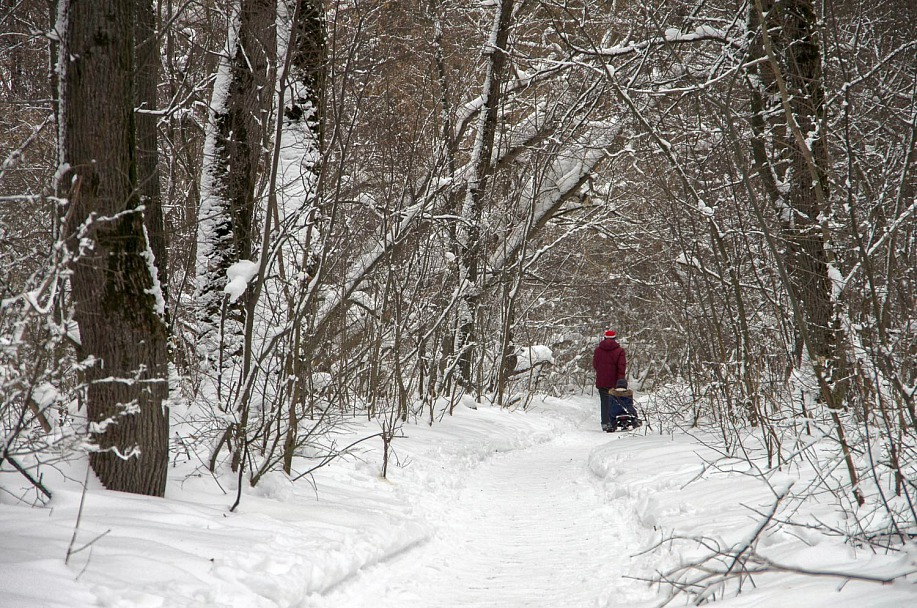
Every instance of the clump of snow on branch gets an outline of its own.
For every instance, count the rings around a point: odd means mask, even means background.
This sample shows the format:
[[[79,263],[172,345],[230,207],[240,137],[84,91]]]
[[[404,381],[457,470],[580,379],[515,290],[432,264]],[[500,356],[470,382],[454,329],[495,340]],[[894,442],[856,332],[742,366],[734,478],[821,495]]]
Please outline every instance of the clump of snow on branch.
[[[517,347],[515,354],[517,358],[516,362],[515,371],[518,372],[525,371],[539,365],[548,363],[554,364],[554,357],[552,349],[545,345],[535,345],[528,347]]]
[[[46,409],[63,398],[55,386],[47,382],[44,382],[33,388],[31,396],[37,407],[41,410]]]
[[[248,284],[258,273],[258,264],[248,260],[242,260],[231,265],[227,270],[228,284],[223,288],[224,293],[229,294],[229,302],[234,303],[245,291]]]
[[[702,200],[698,200],[697,207],[699,212],[703,215],[709,218],[714,217],[715,213],[714,209],[710,207]]]

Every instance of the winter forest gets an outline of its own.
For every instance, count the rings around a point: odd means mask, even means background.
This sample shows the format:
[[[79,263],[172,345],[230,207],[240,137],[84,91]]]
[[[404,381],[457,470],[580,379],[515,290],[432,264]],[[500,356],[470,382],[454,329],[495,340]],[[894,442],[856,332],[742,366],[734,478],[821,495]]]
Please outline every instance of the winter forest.
[[[592,351],[605,328],[620,333],[645,422],[631,446],[648,437],[697,436],[717,457],[767,485],[770,472],[810,471],[803,483],[776,484],[755,535],[738,549],[718,545],[705,560],[654,577],[662,597],[698,602],[730,596],[757,569],[774,569],[755,544],[768,527],[814,505],[830,505],[838,520],[806,522],[805,529],[863,553],[911,557],[910,571],[880,581],[913,586],[917,546],[917,3],[907,0],[0,0],[0,512],[4,521],[55,508],[59,488],[98,488],[158,498],[184,479],[220,481],[223,513],[231,516],[279,479],[309,488],[324,468],[363,459],[380,479],[402,464],[398,449],[417,433],[442,432],[480,410],[526,414],[545,400],[582,396],[596,418]]]

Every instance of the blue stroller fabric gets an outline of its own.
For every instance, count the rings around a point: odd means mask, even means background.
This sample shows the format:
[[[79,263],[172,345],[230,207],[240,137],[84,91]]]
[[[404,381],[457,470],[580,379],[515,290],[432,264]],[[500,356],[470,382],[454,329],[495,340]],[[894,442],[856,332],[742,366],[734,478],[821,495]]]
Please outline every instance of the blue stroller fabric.
[[[637,417],[637,412],[633,404],[633,391],[626,389],[616,389],[609,391],[609,414],[612,419],[617,416],[632,416]]]

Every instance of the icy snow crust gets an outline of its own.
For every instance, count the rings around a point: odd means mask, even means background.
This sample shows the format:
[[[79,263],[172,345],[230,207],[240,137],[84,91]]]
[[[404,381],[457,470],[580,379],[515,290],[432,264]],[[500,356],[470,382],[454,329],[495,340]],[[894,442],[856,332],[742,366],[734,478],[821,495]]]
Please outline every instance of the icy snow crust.
[[[726,544],[739,542],[754,529],[759,518],[751,509],[767,512],[773,493],[740,470],[732,472],[703,467],[713,452],[687,436],[600,433],[595,397],[536,400],[527,412],[457,406],[455,415],[433,425],[407,424],[395,444],[388,480],[380,479],[381,445],[375,440],[361,444],[363,451],[315,472],[314,487],[304,479],[294,485],[280,474],[266,479],[255,489],[246,488],[237,512],[227,511],[236,496],[232,476],[191,475],[193,463],[179,462],[172,470],[165,500],[104,491],[91,478],[75,548],[92,545],[64,562],[80,503],[80,466],[66,471],[69,481],[46,472],[44,480],[55,491],[50,510],[10,505],[9,495],[0,495],[0,608],[164,607],[298,608],[397,607],[523,607],[658,606],[667,596],[642,581],[703,553],[695,542],[647,553],[664,537],[704,535]],[[756,575],[740,596],[728,595],[721,606],[794,606],[804,597],[806,607],[894,607],[917,604],[914,581],[885,586],[787,574]],[[761,543],[770,558],[813,568],[889,574],[915,568],[916,551],[886,556],[854,551],[841,542],[812,532],[776,532]],[[352,425],[340,445],[379,431],[371,422]],[[819,516],[830,522],[833,512],[827,503]]]

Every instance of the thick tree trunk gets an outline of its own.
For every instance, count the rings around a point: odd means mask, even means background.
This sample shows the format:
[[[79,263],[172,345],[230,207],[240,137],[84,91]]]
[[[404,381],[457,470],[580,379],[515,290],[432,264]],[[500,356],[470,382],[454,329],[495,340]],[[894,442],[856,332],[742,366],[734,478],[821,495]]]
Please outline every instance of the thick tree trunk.
[[[239,470],[246,447],[249,387],[245,383],[251,365],[252,313],[257,298],[249,291],[231,303],[223,292],[229,268],[238,261],[250,259],[254,251],[258,184],[268,121],[274,92],[277,0],[235,0],[225,53],[221,58],[214,87],[204,149],[198,229],[197,276],[201,355],[212,364],[216,385],[213,397],[224,411],[237,410],[238,419],[227,432],[233,448],[232,470]]]
[[[168,459],[168,419],[163,404],[168,395],[166,356],[167,329],[163,321],[160,293],[155,286],[151,258],[139,206],[134,114],[134,0],[99,0],[70,3],[61,57],[61,117],[63,176],[58,187],[70,204],[65,230],[73,260],[71,281],[76,319],[80,328],[80,354],[84,361],[90,431],[99,450],[91,454],[91,464],[102,483],[109,489],[160,496],[164,494]]]
[[[790,281],[790,295],[799,304],[797,355],[807,354],[823,382],[822,397],[832,406],[839,406],[843,399],[844,354],[839,343],[837,316],[830,277],[830,231],[827,227],[832,215],[825,171],[829,164],[825,123],[824,83],[814,10],[810,0],[789,0],[776,7],[771,0],[757,0],[759,5],[751,9],[750,28],[770,32],[757,38],[753,53],[765,61],[754,69],[764,88],[753,92],[755,139],[752,143],[754,156],[778,217],[784,245],[784,261]],[[770,108],[764,99],[773,94],[781,107]],[[766,28],[761,27],[761,15],[766,15]],[[769,113],[774,118],[767,122],[763,117]]]
[[[765,62],[757,75],[764,88],[753,91],[754,154],[780,220],[780,230],[785,246],[783,260],[798,333],[797,356],[807,354],[819,384],[820,400],[829,406],[847,469],[854,498],[861,506],[865,500],[859,485],[859,476],[838,410],[844,406],[847,366],[839,331],[839,319],[831,278],[832,251],[830,222],[833,218],[826,175],[829,162],[825,128],[824,80],[817,31],[817,20],[811,0],[755,0],[750,12],[750,29],[760,31],[753,53]],[[765,100],[768,95],[775,95],[780,105],[770,124],[764,118],[768,110]]]
[[[201,335],[207,348],[211,350],[222,325],[226,326],[228,358],[241,356],[246,298],[241,298],[227,309],[227,324],[222,324],[224,301],[223,289],[226,284],[226,272],[231,265],[252,255],[254,239],[253,228],[256,207],[255,194],[264,140],[264,130],[274,90],[269,62],[275,55],[275,28],[276,6],[272,0],[242,0],[235,5],[235,18],[228,37],[226,53],[221,59],[213,94],[204,152],[198,234],[197,300],[201,308]]]

